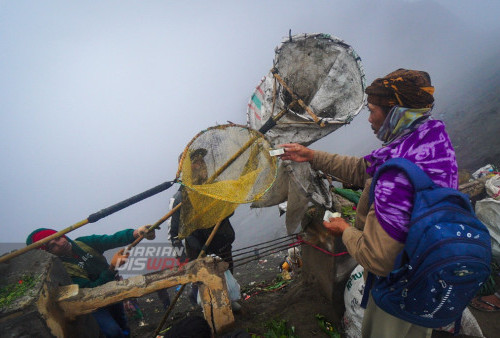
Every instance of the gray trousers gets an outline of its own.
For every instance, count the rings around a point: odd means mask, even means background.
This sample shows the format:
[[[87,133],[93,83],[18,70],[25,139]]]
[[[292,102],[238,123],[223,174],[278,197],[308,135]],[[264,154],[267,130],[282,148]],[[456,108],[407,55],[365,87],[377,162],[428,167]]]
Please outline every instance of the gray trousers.
[[[430,338],[432,334],[432,328],[427,328],[413,324],[395,317],[380,309],[374,302],[370,292],[370,294],[366,310],[365,309],[362,325],[362,338]]]

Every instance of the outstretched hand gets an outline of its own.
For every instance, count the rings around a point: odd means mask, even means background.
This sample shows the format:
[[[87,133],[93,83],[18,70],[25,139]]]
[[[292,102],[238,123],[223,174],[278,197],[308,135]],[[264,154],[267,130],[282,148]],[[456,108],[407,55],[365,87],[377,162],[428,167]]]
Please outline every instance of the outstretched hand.
[[[279,156],[283,160],[290,160],[296,162],[304,162],[313,161],[314,151],[304,146],[297,143],[288,143],[286,144],[279,145],[279,147],[284,148],[285,153]]]

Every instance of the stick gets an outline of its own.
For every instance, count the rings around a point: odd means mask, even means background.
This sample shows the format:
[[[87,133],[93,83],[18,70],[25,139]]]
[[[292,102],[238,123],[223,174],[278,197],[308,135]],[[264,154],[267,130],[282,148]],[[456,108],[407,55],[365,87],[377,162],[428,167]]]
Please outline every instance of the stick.
[[[325,123],[314,114],[312,110],[293,92],[291,88],[289,88],[282,78],[279,76],[277,68],[272,68],[271,71],[273,75],[280,83],[289,93],[292,97],[302,108],[306,110],[306,111],[320,127],[324,127]]]
[[[165,215],[161,218],[147,230],[147,233],[156,229],[157,228],[164,222],[169,218],[179,209],[182,204],[182,202],[180,202]],[[132,243],[127,247],[125,251],[127,252],[128,251],[137,245],[144,237],[145,236],[141,235]]]
[[[186,285],[184,283],[175,296],[174,299],[170,305],[158,326],[155,332],[153,337],[156,337],[158,335],[166,321],[171,311],[175,305],[178,299],[184,290]],[[220,220],[214,227],[210,235],[201,250],[197,258],[197,259],[202,257],[205,253],[208,247],[213,239],[223,220]]]
[[[109,207],[92,214],[85,219],[52,235],[13,252],[7,255],[0,257],[0,264],[26,252],[39,247],[52,240],[78,228],[89,223],[93,223],[101,219],[127,207],[170,188],[175,181],[168,181],[141,193],[127,199]]]

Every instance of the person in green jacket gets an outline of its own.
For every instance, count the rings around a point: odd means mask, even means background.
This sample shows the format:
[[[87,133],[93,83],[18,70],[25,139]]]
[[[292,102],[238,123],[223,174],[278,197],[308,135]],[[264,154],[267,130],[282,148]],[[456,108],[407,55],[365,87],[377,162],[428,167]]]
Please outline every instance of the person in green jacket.
[[[109,265],[103,254],[107,250],[125,246],[131,243],[142,234],[147,239],[155,239],[154,231],[148,232],[149,224],[135,229],[128,229],[120,231],[112,235],[94,235],[79,237],[73,240],[64,235],[51,240],[39,248],[49,252],[59,257],[73,282],[83,288],[93,288],[118,279],[116,268],[125,263],[128,255],[124,253],[124,249],[119,250],[113,257]],[[130,333],[123,305],[121,302],[96,310],[93,315],[100,327],[101,331],[108,337],[128,337]],[[53,229],[39,228],[31,233],[26,240],[27,245],[41,240],[57,232]]]

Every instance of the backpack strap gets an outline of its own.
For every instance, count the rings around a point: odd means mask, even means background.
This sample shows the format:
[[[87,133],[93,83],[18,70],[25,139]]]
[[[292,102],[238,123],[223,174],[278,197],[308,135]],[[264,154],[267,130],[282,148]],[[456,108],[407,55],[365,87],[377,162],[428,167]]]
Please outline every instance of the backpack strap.
[[[92,247],[81,241],[75,240],[74,241],[82,250],[91,254],[95,257],[99,257],[99,258],[104,255],[101,254],[96,250]]]
[[[436,191],[431,194],[427,194],[426,197],[427,203],[434,204],[444,198],[449,198],[453,196],[458,204],[471,213],[474,214],[474,210],[471,203],[468,201],[470,200],[469,196],[453,188],[442,188],[435,184],[427,174],[416,164],[404,158],[394,158],[385,162],[377,171],[374,176],[370,187],[369,200],[369,206],[373,204],[375,196],[375,187],[380,175],[390,169],[398,169],[404,172],[412,185],[414,186],[415,193],[431,188],[441,188],[439,192]]]
[[[70,277],[76,277],[80,278],[89,279],[88,273],[81,267],[76,264],[77,263],[62,261],[62,263],[66,271]]]
[[[360,304],[361,307],[365,309],[366,309],[368,300],[369,298],[370,291],[372,287],[374,276],[375,278],[374,274],[366,270],[364,270],[368,272],[367,277],[365,284],[365,287],[364,287],[362,300]]]
[[[87,279],[89,279],[88,272],[77,264],[72,262],[62,261],[63,264],[68,274],[72,277],[77,277]],[[95,258],[105,262],[107,264],[105,257],[92,247],[81,241],[74,240],[73,242],[79,246],[83,251],[89,253],[95,257]]]
[[[424,190],[429,188],[435,185],[435,184],[423,170],[414,163],[404,158],[392,158],[384,163],[376,172],[373,178],[372,183],[370,189],[369,197],[370,205],[374,202],[374,193],[376,184],[381,174],[391,169],[398,169],[404,172],[410,181],[414,188],[416,192]]]

